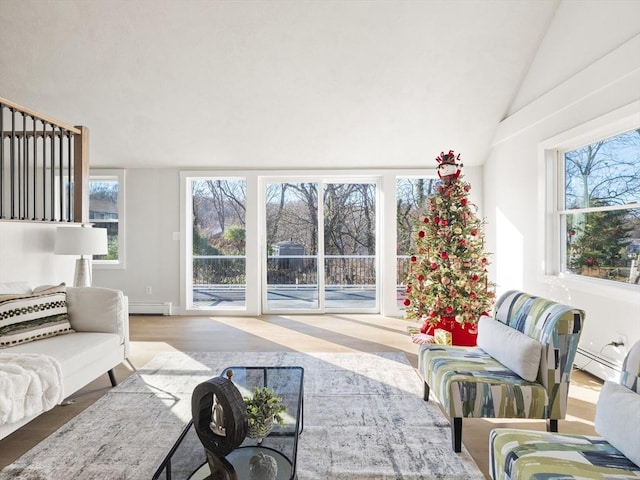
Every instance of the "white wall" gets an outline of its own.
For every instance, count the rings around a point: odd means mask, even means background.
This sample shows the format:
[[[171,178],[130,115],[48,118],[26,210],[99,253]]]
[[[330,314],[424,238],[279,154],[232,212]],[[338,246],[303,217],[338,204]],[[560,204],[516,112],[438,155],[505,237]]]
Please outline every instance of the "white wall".
[[[616,118],[631,113],[640,116],[640,50],[640,2],[617,2],[590,4],[589,25],[574,22],[576,18],[583,18],[582,2],[564,1],[546,34],[557,41],[552,45],[543,42],[528,78],[541,78],[544,71],[547,84],[554,79],[551,87],[501,122],[485,168],[484,213],[490,223],[487,235],[488,248],[496,253],[492,270],[500,292],[514,287],[579,307],[587,312],[580,348],[616,363],[622,359],[627,349],[604,346],[623,333],[631,344],[640,338],[640,291],[630,286],[610,287],[600,282],[578,282],[544,275],[545,177],[542,148],[551,139],[607,122],[602,117]],[[614,24],[617,18],[625,25],[625,33],[632,17],[636,34],[621,41],[617,31],[608,36],[600,30],[597,36],[598,44],[590,49],[588,30],[597,26]],[[576,38],[584,39],[581,49],[581,61],[572,72],[554,70],[558,50],[568,54]],[[592,361],[585,368],[602,377],[613,376],[612,372]],[[523,99],[539,88],[525,80]],[[579,354],[575,364],[584,366],[589,361]],[[581,65],[590,53],[591,57],[586,69]]]
[[[94,266],[93,275],[93,285],[121,289],[128,297],[131,305],[144,303],[158,305],[171,301],[173,314],[185,313],[185,305],[181,305],[180,240],[184,236],[181,230],[180,201],[180,169],[131,169],[126,171],[125,198],[126,259],[124,268],[117,268]],[[471,201],[478,205],[480,216],[484,215],[482,203],[483,191],[482,167],[464,167],[465,180],[473,186],[469,196]],[[400,315],[395,306],[395,293],[392,304],[385,308],[386,313],[392,315]],[[152,294],[146,294],[146,287],[151,287]],[[429,161],[431,169],[436,166],[435,161]],[[392,246],[394,260],[395,262],[395,246]],[[395,201],[391,204],[395,209]]]
[[[180,182],[179,169],[131,169],[126,172],[125,189],[126,255],[124,268],[108,268],[94,267],[93,277],[95,285],[119,289],[129,296],[130,303],[158,303],[171,302],[175,308],[180,302],[180,240],[174,240],[174,232],[180,232],[180,201],[179,194]],[[146,294],[146,287],[151,287],[152,294]]]
[[[58,284],[64,281],[68,286],[73,284],[76,256],[53,255],[56,224],[45,223],[39,224],[35,223],[8,221],[1,221],[0,226],[0,283],[20,281],[28,282],[33,286],[49,284]]]

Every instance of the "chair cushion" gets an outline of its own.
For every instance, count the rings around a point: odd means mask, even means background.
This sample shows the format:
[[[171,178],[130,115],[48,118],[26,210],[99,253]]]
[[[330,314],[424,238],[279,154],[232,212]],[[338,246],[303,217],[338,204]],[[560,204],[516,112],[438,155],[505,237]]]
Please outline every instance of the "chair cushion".
[[[490,439],[490,469],[492,478],[508,480],[541,479],[583,480],[588,479],[640,479],[640,469],[611,444],[601,437],[577,435],[504,428],[491,430]]]
[[[35,294],[6,295],[0,296],[0,349],[52,336],[73,332],[68,319],[65,286],[57,286]]]
[[[619,384],[608,381],[602,387],[597,403],[595,421],[595,430],[634,463],[640,466],[640,395]]]
[[[535,382],[540,366],[540,358],[543,346],[536,340],[515,329],[487,316],[483,316],[479,319],[477,345],[504,365],[526,380]]]
[[[527,381],[496,360],[479,347],[464,347],[429,345],[421,345],[419,352],[419,371],[450,417],[505,418],[528,418],[533,419],[548,418],[548,393],[541,384]]]

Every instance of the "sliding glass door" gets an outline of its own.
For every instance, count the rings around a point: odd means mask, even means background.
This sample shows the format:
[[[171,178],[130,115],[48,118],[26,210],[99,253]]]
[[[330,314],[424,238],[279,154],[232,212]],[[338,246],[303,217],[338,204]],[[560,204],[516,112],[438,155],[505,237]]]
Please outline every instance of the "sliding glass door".
[[[186,311],[196,313],[207,311],[224,312],[231,315],[259,315],[265,313],[378,313],[401,317],[410,254],[414,251],[412,232],[423,214],[423,203],[439,182],[434,173],[411,171],[400,177],[394,172],[372,172],[368,175],[327,175],[323,172],[241,172],[213,175],[209,172],[181,172],[184,213],[181,276],[184,286],[181,296]]]
[[[376,183],[324,183],[323,235],[324,259],[324,292],[325,306],[327,310],[353,311],[377,311],[376,205]]]
[[[266,252],[264,269],[263,308],[264,312],[315,312],[338,311],[378,312],[378,305],[376,238],[376,182],[355,183],[324,181],[294,182],[273,182],[265,183],[265,223]]]

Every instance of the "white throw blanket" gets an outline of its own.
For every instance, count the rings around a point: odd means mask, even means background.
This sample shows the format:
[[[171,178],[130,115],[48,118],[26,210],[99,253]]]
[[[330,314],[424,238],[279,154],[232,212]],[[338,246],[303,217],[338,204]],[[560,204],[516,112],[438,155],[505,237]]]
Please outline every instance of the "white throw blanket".
[[[15,423],[21,420],[49,410],[62,401],[63,389],[61,366],[56,359],[42,354],[12,353],[0,353],[0,425]]]

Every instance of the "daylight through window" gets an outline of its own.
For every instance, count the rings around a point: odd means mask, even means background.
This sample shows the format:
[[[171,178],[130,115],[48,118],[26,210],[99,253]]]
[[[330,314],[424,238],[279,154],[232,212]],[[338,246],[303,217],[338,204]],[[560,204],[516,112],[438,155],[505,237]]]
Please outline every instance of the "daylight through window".
[[[559,210],[563,245],[562,264],[564,272],[583,276],[635,284],[640,282],[638,263],[640,259],[640,132],[639,128],[574,149],[563,152],[564,194],[560,196]]]

